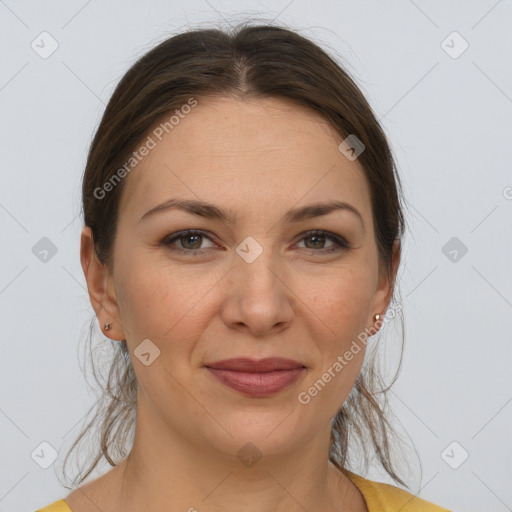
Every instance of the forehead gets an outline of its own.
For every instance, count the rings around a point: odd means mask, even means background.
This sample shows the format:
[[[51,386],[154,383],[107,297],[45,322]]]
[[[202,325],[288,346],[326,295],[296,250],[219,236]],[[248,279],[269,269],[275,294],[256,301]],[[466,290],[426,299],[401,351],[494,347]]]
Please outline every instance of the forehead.
[[[149,135],[154,142],[149,152],[127,177],[120,203],[120,212],[139,217],[148,209],[171,197],[201,199],[234,209],[254,209],[258,204],[263,209],[285,207],[284,203],[296,204],[300,201],[305,203],[328,199],[349,200],[364,214],[369,214],[369,192],[362,167],[357,160],[351,162],[339,151],[338,146],[343,139],[322,116],[311,110],[288,101],[274,98],[245,100],[225,97],[219,98],[197,98],[197,105],[188,114],[175,117],[173,125],[167,125],[167,133],[162,128],[161,120],[150,130]],[[171,113],[161,119],[169,120]]]

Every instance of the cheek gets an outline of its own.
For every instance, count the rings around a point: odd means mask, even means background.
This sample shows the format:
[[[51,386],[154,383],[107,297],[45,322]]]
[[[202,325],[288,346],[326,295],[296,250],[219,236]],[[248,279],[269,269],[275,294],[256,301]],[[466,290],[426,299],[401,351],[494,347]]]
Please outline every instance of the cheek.
[[[366,312],[367,304],[367,298],[363,293],[357,301],[352,294],[350,300],[345,300],[339,296],[331,301],[328,307],[328,315],[324,316],[324,320],[329,326],[328,335],[315,337],[317,350],[319,355],[318,365],[312,368],[306,383],[301,389],[302,394],[298,397],[301,404],[309,404],[307,411],[312,421],[316,421],[320,424],[334,417],[348,397],[361,370],[364,360],[366,349],[366,343],[359,338],[360,333],[364,332],[366,316],[360,312]]]
[[[365,334],[375,286],[371,269],[362,262],[341,268],[329,275],[329,279],[317,281],[321,286],[304,288],[305,304],[305,311],[309,310],[314,313],[311,317],[318,328],[312,333],[319,355],[318,367],[314,368],[308,380],[308,390],[304,390],[311,398],[315,396],[317,411],[325,415],[333,413],[338,410],[348,396],[361,369],[364,359],[366,348],[365,338],[360,337],[361,333]]]
[[[206,272],[197,265],[184,266],[176,265],[171,266],[162,258],[153,259],[143,254],[138,256],[134,254],[129,258],[120,258],[117,263],[118,274],[116,278],[122,285],[118,302],[123,323],[134,344],[146,338],[153,340],[155,344],[160,345],[172,338],[179,338],[181,346],[186,345],[186,337],[193,337],[194,330],[200,330],[205,308],[211,300],[208,291],[222,283],[221,276],[216,272]]]
[[[304,298],[304,302],[317,317],[317,322],[322,322],[328,334],[326,337],[329,341],[328,346],[340,349],[348,341],[368,327],[367,322],[375,289],[375,284],[371,269],[361,263],[341,268],[336,272],[330,273],[325,279],[317,280],[317,286],[313,286],[310,282],[305,284],[300,292]],[[337,342],[333,345],[333,339]]]

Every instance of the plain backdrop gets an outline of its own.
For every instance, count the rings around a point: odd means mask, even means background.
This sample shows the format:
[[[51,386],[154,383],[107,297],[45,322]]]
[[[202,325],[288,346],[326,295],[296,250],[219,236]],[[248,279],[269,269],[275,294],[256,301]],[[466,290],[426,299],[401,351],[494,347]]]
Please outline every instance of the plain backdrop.
[[[79,260],[80,210],[80,181],[89,144],[114,86],[133,62],[162,39],[187,28],[211,25],[222,26],[249,18],[280,23],[300,31],[339,57],[362,89],[390,139],[404,187],[410,231],[406,235],[400,282],[405,322],[405,345],[402,369],[389,397],[401,429],[413,442],[421,462],[421,474],[410,478],[420,496],[457,512],[512,511],[512,381],[510,369],[512,347],[509,323],[512,312],[512,65],[512,2],[508,0],[463,1],[223,0],[123,1],[119,0],[27,1],[0,0],[0,113],[1,175],[0,328],[2,333],[0,427],[0,511],[27,512],[68,495],[57,478],[54,463],[43,469],[33,454],[54,449],[60,455],[73,438],[93,400],[80,369],[81,348],[92,313]],[[376,467],[365,476],[390,482]],[[381,334],[393,345],[394,327]]]

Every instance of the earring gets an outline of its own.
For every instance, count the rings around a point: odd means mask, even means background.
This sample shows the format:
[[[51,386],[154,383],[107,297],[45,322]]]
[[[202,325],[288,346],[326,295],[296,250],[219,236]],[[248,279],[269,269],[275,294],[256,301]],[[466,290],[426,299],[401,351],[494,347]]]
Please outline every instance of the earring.
[[[111,329],[111,324],[110,322],[106,322],[104,327],[105,331],[107,331]]]
[[[374,316],[374,320],[377,321],[383,317],[379,314],[375,314]]]

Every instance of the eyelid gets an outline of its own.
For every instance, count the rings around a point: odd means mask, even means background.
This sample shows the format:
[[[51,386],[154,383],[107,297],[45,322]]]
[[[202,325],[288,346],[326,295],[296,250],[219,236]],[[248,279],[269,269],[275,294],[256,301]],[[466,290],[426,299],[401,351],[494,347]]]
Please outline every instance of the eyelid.
[[[309,236],[317,235],[324,236],[329,239],[340,244],[340,246],[344,247],[348,249],[350,246],[349,242],[342,236],[331,232],[327,230],[319,229],[312,229],[300,234],[299,242],[308,237]]]
[[[214,243],[214,236],[210,234],[206,231],[198,229],[188,229],[168,234],[162,239],[161,244],[168,246],[182,238],[188,236],[197,235],[207,239]],[[188,249],[190,250],[182,249],[175,249],[178,251],[182,251],[190,253],[203,251],[205,249]]]
[[[331,240],[335,244],[328,248],[313,249],[305,248],[309,252],[321,254],[327,254],[345,251],[352,248],[349,242],[342,236],[326,230],[318,229],[312,229],[297,235],[300,237],[294,245],[311,236],[319,235]],[[208,232],[200,229],[187,229],[166,235],[160,243],[171,250],[179,253],[192,255],[206,252],[214,247],[199,249],[184,249],[175,247],[171,248],[171,244],[188,235],[192,236],[195,235],[206,238],[215,243],[214,239],[215,237]]]

